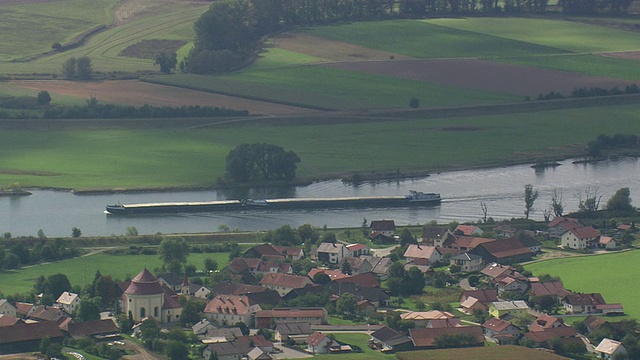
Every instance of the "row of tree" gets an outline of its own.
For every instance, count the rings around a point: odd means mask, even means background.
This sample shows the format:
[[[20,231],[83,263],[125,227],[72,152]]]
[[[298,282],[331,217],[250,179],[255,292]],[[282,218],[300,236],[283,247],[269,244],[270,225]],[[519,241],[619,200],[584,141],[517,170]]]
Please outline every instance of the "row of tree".
[[[261,143],[255,143],[253,144],[243,144],[239,145],[230,152],[226,158],[226,170],[230,178],[237,181],[245,181],[260,178],[267,180],[273,179],[290,180],[294,178],[296,169],[300,159],[294,151],[286,151],[281,147],[277,145]]]
[[[41,261],[54,261],[79,256],[79,251],[75,248],[69,247],[63,239],[48,240],[44,239],[36,242],[30,249],[23,241],[16,241],[11,243],[6,246],[0,243],[0,270],[4,268],[12,269],[19,268],[20,266],[37,263]]]
[[[640,93],[640,87],[636,84],[631,84],[622,89],[616,86],[609,89],[598,87],[582,87],[573,89],[569,96],[566,96],[559,92],[551,91],[545,94],[541,93],[538,95],[537,100],[552,100],[570,98],[578,98],[597,97],[619,95],[627,95]]]
[[[604,150],[625,149],[629,149],[636,150],[640,149],[640,137],[635,134],[616,134],[612,136],[601,134],[593,141],[589,142],[588,147],[588,152],[590,156],[600,156]]]

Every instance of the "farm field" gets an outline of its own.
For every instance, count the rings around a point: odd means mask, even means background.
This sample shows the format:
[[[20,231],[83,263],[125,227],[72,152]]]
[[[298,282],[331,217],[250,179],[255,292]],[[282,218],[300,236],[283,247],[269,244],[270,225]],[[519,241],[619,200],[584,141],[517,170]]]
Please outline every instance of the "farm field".
[[[461,359],[490,360],[510,360],[514,359],[525,360],[558,360],[567,358],[544,351],[511,345],[498,346],[478,347],[462,349],[450,349],[404,352],[397,353],[397,359],[402,360],[438,360]]]
[[[158,255],[111,255],[102,253],[28,267],[16,270],[0,272],[0,292],[5,294],[24,293],[32,289],[37,278],[41,275],[47,276],[57,273],[64,273],[68,278],[72,286],[77,285],[84,285],[92,281],[97,270],[103,275],[111,275],[114,279],[122,281],[128,276],[133,277],[145,267],[154,273],[154,269],[161,267],[162,263]],[[192,264],[199,270],[203,269],[204,259],[212,258],[218,262],[219,268],[225,267],[228,262],[229,253],[191,253],[188,258],[188,264]]]
[[[547,274],[560,277],[565,287],[573,291],[587,293],[598,292],[602,294],[607,303],[622,303],[626,314],[636,319],[640,319],[640,304],[637,300],[640,279],[630,270],[635,268],[640,260],[640,251],[634,250],[619,253],[590,256],[566,258],[543,261],[526,266],[526,269],[532,271],[534,275]]]
[[[168,129],[126,129],[92,130],[90,121],[86,130],[51,131],[3,130],[0,134],[0,150],[4,155],[0,161],[0,184],[19,183],[26,186],[84,189],[107,188],[142,188],[204,186],[215,186],[217,178],[225,173],[225,156],[237,144],[268,141],[296,152],[301,159],[298,169],[298,177],[313,179],[322,176],[386,170],[412,170],[439,171],[482,166],[495,166],[532,161],[552,151],[557,157],[575,155],[582,152],[586,143],[601,134],[636,133],[640,130],[640,105],[625,105],[458,118],[408,120],[400,117],[383,119],[379,122],[351,122],[342,124],[334,122],[359,120],[347,117],[286,117],[284,126],[274,121],[263,125],[247,123],[241,126],[217,126],[183,129],[179,127]],[[313,125],[294,125],[297,121],[317,122]]]

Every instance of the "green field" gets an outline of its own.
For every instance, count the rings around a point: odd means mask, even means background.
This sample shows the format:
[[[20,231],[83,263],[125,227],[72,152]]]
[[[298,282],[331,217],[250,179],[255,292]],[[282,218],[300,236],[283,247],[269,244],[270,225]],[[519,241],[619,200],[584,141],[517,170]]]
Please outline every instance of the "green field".
[[[51,50],[51,45],[56,42],[65,44],[84,31],[99,25],[109,25],[113,20],[113,10],[118,1],[112,0],[61,0],[61,1],[38,3],[22,5],[6,6],[1,7],[2,19],[0,23],[0,61],[4,61],[29,57]]]
[[[638,292],[640,288],[640,278],[636,277],[634,271],[640,261],[640,251],[635,250],[626,252],[593,256],[577,257],[549,260],[527,265],[526,269],[532,271],[534,275],[549,274],[560,277],[565,287],[575,292],[582,292],[587,293],[598,292],[602,294],[607,303],[623,303],[625,313],[636,319],[640,319],[640,304],[637,300]]]
[[[194,36],[193,23],[207,8],[207,4],[190,4],[165,2],[155,5],[146,10],[145,16],[117,27],[111,28],[92,37],[81,47],[26,62],[10,62],[5,60],[18,57],[23,57],[50,50],[53,40],[40,38],[34,39],[30,50],[9,54],[0,53],[0,74],[59,73],[63,62],[72,57],[87,56],[91,58],[95,72],[127,72],[157,70],[152,60],[119,56],[120,52],[127,47],[146,39],[164,39],[192,41]],[[73,37],[78,32],[91,28],[94,24],[87,24],[79,20],[75,21],[52,18],[41,20],[45,25],[60,26],[72,23],[76,31],[67,31],[69,37]],[[15,25],[0,42],[1,48],[20,49],[21,30],[23,26]],[[111,12],[115,2],[109,3],[104,0],[100,3],[83,0],[67,0],[71,6],[76,2],[86,4],[86,10],[98,13]],[[67,13],[67,4],[50,3],[50,6],[60,6],[58,13]],[[37,4],[28,6],[25,17],[36,11],[31,7],[44,5]],[[3,11],[14,7],[2,7]],[[108,24],[114,16],[110,14]],[[40,27],[33,28],[41,32]],[[81,17],[82,13],[75,16]],[[73,10],[70,15],[74,15]]]
[[[319,125],[213,127],[193,129],[165,129],[46,131],[3,130],[0,134],[0,169],[13,170],[0,172],[0,184],[20,183],[24,186],[71,188],[146,188],[172,186],[213,186],[224,173],[226,154],[238,144],[268,141],[296,152],[301,159],[298,170],[298,177],[315,178],[332,174],[361,172],[368,173],[374,170],[425,170],[429,171],[530,162],[553,151],[554,156],[573,155],[600,134],[636,133],[640,131],[640,105],[628,105],[474,117],[416,120],[393,118],[380,122],[324,124],[325,118],[318,118]],[[290,123],[296,123],[296,118],[289,118]]]
[[[421,106],[448,106],[519,101],[521,97],[477,90],[473,90],[390,77],[372,75],[356,72],[317,66],[294,66],[296,67],[241,72],[222,76],[199,76],[188,74],[178,74],[170,77],[162,76],[147,78],[151,81],[159,81],[164,84],[183,86],[217,92],[231,93],[244,97],[267,99],[277,102],[332,109],[385,108],[391,107],[406,108],[411,97],[421,98]]]
[[[370,336],[366,334],[339,334],[334,334],[336,340],[342,343],[359,346],[363,351],[363,353],[330,354],[320,355],[313,356],[313,359],[324,360],[345,360],[369,359],[376,360],[378,359],[383,360],[396,359],[395,355],[391,354],[385,354],[371,349],[367,346]]]
[[[95,274],[98,269],[102,275],[111,275],[114,279],[122,281],[127,277],[134,277],[144,266],[152,271],[163,264],[157,255],[122,255],[118,256],[101,253],[98,254],[27,267],[17,270],[0,272],[0,292],[4,294],[24,293],[32,289],[37,278],[41,275],[47,276],[57,273],[64,273],[68,278],[72,286],[79,285],[84,285],[92,282]],[[188,258],[188,264],[192,264],[202,271],[205,258],[213,258],[218,262],[219,268],[225,267],[228,262],[229,253],[191,253]]]

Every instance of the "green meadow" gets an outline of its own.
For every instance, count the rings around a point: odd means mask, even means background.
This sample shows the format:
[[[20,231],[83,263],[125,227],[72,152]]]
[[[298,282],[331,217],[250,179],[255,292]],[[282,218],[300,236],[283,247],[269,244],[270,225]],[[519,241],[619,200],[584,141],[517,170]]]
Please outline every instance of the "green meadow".
[[[310,66],[295,66],[293,67],[248,71],[219,76],[200,76],[189,74],[178,74],[170,76],[146,77],[148,81],[216,92],[233,94],[237,96],[261,99],[288,104],[294,104],[306,107],[315,107],[333,109],[381,108],[407,108],[410,98],[417,97],[421,99],[420,106],[447,106],[509,102],[521,100],[519,96],[508,95],[435,84],[392,77],[374,75],[326,67]]]
[[[640,288],[640,279],[634,273],[640,260],[640,251],[634,250],[626,252],[591,256],[563,258],[543,261],[526,266],[526,269],[532,271],[534,275],[549,274],[560,277],[565,287],[575,292],[582,292],[587,293],[598,292],[602,294],[607,303],[622,303],[626,314],[636,319],[640,319],[640,304],[637,300],[638,292]]]
[[[158,255],[111,255],[102,253],[38,265],[15,270],[0,271],[0,293],[6,294],[25,293],[32,289],[37,278],[41,275],[47,276],[57,273],[64,273],[72,285],[84,285],[92,282],[96,271],[100,271],[102,275],[111,275],[114,279],[122,281],[126,278],[134,276],[145,267],[152,271],[161,267],[162,263]],[[218,262],[219,268],[225,267],[228,262],[229,253],[191,253],[188,258],[188,264],[194,265],[197,269],[202,270],[204,266],[204,259],[212,258]]]
[[[640,105],[626,105],[499,115],[437,119],[415,119],[389,118],[376,122],[327,123],[325,117],[299,119],[304,121],[317,120],[316,125],[296,125],[296,117],[285,118],[287,124],[251,125],[228,127],[203,127],[195,129],[141,129],[54,131],[3,130],[0,134],[0,169],[11,169],[0,173],[0,184],[20,183],[24,186],[71,188],[148,188],[174,186],[214,186],[225,171],[225,156],[238,144],[268,141],[296,152],[301,159],[297,176],[312,179],[338,174],[387,170],[424,170],[429,171],[530,162],[549,154],[550,148],[557,157],[574,155],[600,134],[635,133],[640,132]]]

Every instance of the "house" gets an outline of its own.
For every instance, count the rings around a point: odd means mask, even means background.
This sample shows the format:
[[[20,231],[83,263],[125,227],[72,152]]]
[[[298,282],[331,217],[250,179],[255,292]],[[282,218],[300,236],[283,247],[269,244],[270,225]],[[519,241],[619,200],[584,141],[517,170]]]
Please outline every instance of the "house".
[[[518,231],[518,228],[514,226],[507,223],[502,223],[504,224],[499,224],[495,226],[494,231],[498,237],[503,238],[507,238],[514,237]]]
[[[181,296],[187,296],[206,300],[211,292],[208,288],[202,285],[194,284],[190,284],[187,276],[185,272],[181,286]]]
[[[442,247],[446,248],[455,249],[464,252],[470,251],[474,249],[481,244],[488,243],[495,241],[495,239],[490,238],[476,237],[457,235],[454,234],[453,236],[447,238],[443,243]]]
[[[516,338],[520,337],[520,331],[522,330],[508,321],[493,317],[486,321],[481,325],[484,335],[488,338],[493,339]]]
[[[0,314],[0,327],[8,326],[12,326],[19,323],[25,323],[19,318],[6,314]]]
[[[11,304],[8,300],[4,299],[0,299],[0,314],[4,315],[8,315],[13,317],[17,317],[17,311],[16,307]]]
[[[360,257],[367,262],[370,266],[371,270],[369,271],[383,281],[388,279],[388,273],[389,267],[394,263],[390,258],[365,255]]]
[[[411,311],[401,314],[400,316],[402,320],[410,321],[414,322],[416,328],[421,327],[426,327],[431,320],[444,319],[448,319],[456,317],[452,313],[439,311],[440,310],[433,310],[429,311],[424,311],[420,312],[416,311]]]
[[[377,306],[372,302],[366,299],[362,299],[357,302],[356,307],[356,313],[361,314],[367,314],[367,315],[375,312],[377,308]]]
[[[251,327],[254,323],[254,314],[262,309],[260,305],[249,300],[246,295],[218,295],[208,302],[204,310],[204,314],[207,319],[222,325],[230,325],[241,322]]]
[[[274,260],[276,259],[285,260],[290,260],[292,261],[299,260],[304,257],[304,253],[303,249],[295,247],[280,246],[267,244],[262,244],[253,247],[249,249],[244,253],[243,257],[250,258],[260,258],[258,259],[266,258]]]
[[[310,279],[314,280],[316,275],[321,273],[327,275],[331,281],[338,279],[351,277],[350,276],[350,275],[342,273],[342,271],[340,270],[321,269],[317,268],[314,268],[309,271],[308,276]]]
[[[121,334],[120,330],[113,320],[109,319],[103,320],[91,320],[77,323],[73,322],[70,322],[64,327],[60,329],[67,332],[72,338],[77,339],[87,337],[91,337],[97,340],[105,340],[119,338]]]
[[[382,233],[376,232],[372,232],[369,237],[372,241],[373,242],[377,244],[393,244],[397,243],[396,237],[383,235]]]
[[[489,306],[489,315],[490,315],[496,318],[500,318],[508,314],[515,317],[525,317],[529,308],[525,301],[519,300],[514,301],[504,301],[492,302]]]
[[[273,343],[265,338],[263,335],[249,335],[247,336],[242,336],[237,338],[236,341],[242,343],[246,343],[247,347],[251,349],[254,347],[258,347],[267,354],[273,352]]]
[[[431,264],[429,260],[427,259],[419,258],[411,261],[407,261],[404,266],[405,271],[409,271],[411,268],[415,267],[419,269],[422,273],[426,275],[435,272],[431,266],[428,264]],[[427,281],[426,277],[425,279],[425,283]]]
[[[544,313],[542,313],[529,327],[529,332],[537,332],[546,331],[552,328],[564,327],[566,326],[562,319],[560,319]]]
[[[206,340],[203,340],[203,343],[224,342],[231,342],[236,340],[239,338],[244,336],[241,329],[238,327],[233,327],[229,328],[216,328],[207,330],[206,335]]]
[[[232,273],[242,275],[252,275],[270,273],[275,273],[292,274],[293,272],[291,265],[283,262],[265,261],[255,258],[234,258],[228,266]]]
[[[514,238],[508,239],[500,239],[490,242],[480,244],[470,251],[472,253],[481,256],[486,263],[499,263],[504,264],[517,263],[531,260],[534,254],[530,249],[526,247],[518,240]]]
[[[145,268],[133,278],[122,295],[121,300],[121,308],[125,314],[129,314],[134,321],[138,322],[147,317],[153,317],[158,323],[167,323],[178,322],[182,311],[182,307],[175,294],[171,294],[161,285],[160,281]]]
[[[431,246],[420,245],[410,244],[407,248],[403,256],[410,262],[419,259],[424,259],[428,260],[431,264],[439,261],[442,259],[442,255],[437,247]]]
[[[363,255],[370,255],[370,251],[369,247],[363,244],[351,244],[346,246],[347,248],[348,256],[353,257],[359,257]]]
[[[276,308],[269,310],[261,310],[256,313],[256,327],[261,328],[273,328],[272,324],[306,322],[312,325],[322,325],[327,323],[328,317],[328,311],[323,307],[302,307],[298,308]]]
[[[586,328],[588,334],[592,332],[597,331],[605,324],[608,324],[608,321],[602,318],[592,315],[588,315],[583,322]]]
[[[584,294],[580,293],[575,293],[566,296],[562,298],[562,304],[564,307],[566,312],[570,314],[586,314],[597,313],[599,312],[596,306],[606,304],[606,303],[601,294],[597,293]]]
[[[305,343],[308,336],[312,334],[311,326],[309,322],[285,322],[276,324],[274,339],[279,342],[291,342],[296,344],[300,344]]]
[[[469,225],[459,224],[453,231],[454,235],[462,235],[471,237],[475,236],[480,237],[478,236],[482,236],[483,232],[479,227],[473,225]]]
[[[556,216],[548,225],[549,229],[549,236],[553,238],[559,238],[567,231],[577,227],[581,227],[585,225],[578,219],[574,218],[568,218],[560,216]]]
[[[376,307],[388,307],[390,304],[390,296],[383,290],[378,287],[363,287],[356,284],[347,282],[345,283],[333,282],[330,286],[332,293],[338,296],[338,297],[345,293],[353,294],[358,300],[367,300],[372,303]]]
[[[258,347],[254,347],[251,351],[247,353],[247,359],[250,360],[270,360],[274,358],[269,355],[270,354]]]
[[[307,285],[311,285],[312,281],[308,277],[284,274],[276,273],[266,273],[260,282],[260,285],[266,288],[277,291],[280,295],[280,296],[284,296],[292,290],[302,288]]]
[[[618,247],[618,244],[616,240],[611,237],[607,236],[601,236],[598,243],[598,247],[603,248],[608,250],[612,250]]]
[[[577,250],[593,248],[597,246],[599,238],[601,234],[598,230],[590,226],[586,226],[582,227],[577,227],[569,230],[562,234],[561,239],[561,247]]]
[[[465,346],[483,346],[485,340],[481,326],[469,326],[465,327],[453,327],[431,328],[414,328],[409,330],[409,335],[415,347],[421,349],[428,349],[436,347],[436,339],[442,336],[446,335],[450,336],[455,335],[463,335],[469,339],[469,343]]]
[[[54,322],[59,325],[71,319],[70,315],[62,309],[57,308],[49,306],[40,305],[31,311],[28,316],[27,319],[41,322],[45,321]]]
[[[530,292],[533,297],[550,296],[554,298],[559,302],[565,296],[571,294],[571,292],[564,289],[562,281],[552,281],[550,282],[530,282]]]
[[[384,326],[370,334],[371,336],[370,342],[376,350],[380,350],[384,352],[390,352],[411,350],[413,346],[411,339],[410,339],[402,333],[386,326]]]
[[[202,335],[204,336],[208,331],[217,328],[209,322],[208,319],[204,318],[197,323],[192,326],[191,328],[193,333],[197,335]]]
[[[208,360],[214,358],[221,360],[240,360],[246,357],[246,355],[255,347],[251,347],[249,343],[236,341],[230,341],[228,342],[218,342],[207,345],[202,352],[202,360]]]
[[[584,346],[582,340],[576,336],[577,332],[575,328],[568,326],[557,327],[546,329],[545,331],[531,332],[526,332],[524,336],[528,339],[536,343],[537,346],[543,347],[551,349],[553,340],[559,339],[563,343],[572,343]]]
[[[483,312],[487,312],[489,304],[492,302],[498,301],[497,295],[497,291],[494,289],[480,289],[476,290],[464,291],[461,297],[461,307],[462,311],[468,314],[473,314],[474,310],[479,310]]]
[[[502,294],[506,292],[511,292],[523,294],[528,290],[529,286],[527,279],[521,276],[517,276],[507,276],[496,282],[496,286],[498,291],[498,294]]]
[[[448,227],[432,226],[424,226],[423,229],[421,239],[422,244],[428,246],[432,246],[441,247],[442,243],[449,233]]]
[[[463,326],[461,320],[458,318],[446,318],[442,319],[433,319],[428,321],[426,327],[429,328],[452,327],[459,327]]]
[[[360,287],[367,287],[376,288],[380,287],[380,283],[372,273],[368,272],[369,273],[365,273],[351,276],[346,278],[342,278],[334,280],[334,282],[339,284],[350,283],[354,284]]]
[[[317,256],[319,261],[326,263],[334,264],[338,264],[348,253],[346,246],[342,244],[330,243],[321,243],[317,250]]]
[[[483,260],[481,256],[473,254],[467,253],[463,253],[450,258],[450,265],[455,265],[460,266],[462,272],[468,272],[466,273],[476,272],[480,271],[483,267]]]
[[[219,282],[211,288],[211,292],[213,296],[220,294],[244,295],[249,294],[267,291],[268,290],[260,286],[256,285],[245,284],[233,282]]]
[[[80,303],[80,298],[78,294],[72,293],[65,290],[56,301],[56,306],[64,310],[69,314],[73,314],[77,309]]]
[[[161,285],[166,286],[174,292],[178,293],[181,291],[181,287],[183,279],[183,276],[175,273],[167,272],[169,273],[164,273],[157,276],[157,278],[160,282]]]
[[[325,354],[329,353],[331,347],[338,346],[338,343],[324,334],[320,332],[316,331],[308,337],[306,341],[307,347],[307,352],[314,354]]]
[[[48,337],[53,343],[62,343],[64,335],[56,323],[47,321],[42,322],[28,323],[18,323],[12,326],[0,327],[0,354],[27,352],[32,352],[39,347],[42,339]]]
[[[341,270],[345,262],[349,262],[349,275],[357,275],[369,272],[371,272],[372,268],[370,263],[363,258],[360,258],[347,256],[341,260],[340,265]]]
[[[33,304],[20,302],[16,302],[15,306],[16,310],[16,316],[21,318],[25,318],[36,308]]]
[[[371,233],[379,233],[385,236],[390,237],[394,237],[396,228],[394,220],[372,220],[370,224]]]
[[[595,349],[595,353],[599,359],[618,359],[625,358],[627,353],[626,349],[622,343],[618,341],[606,338],[603,338],[602,340]]]
[[[522,237],[518,239],[521,243],[531,251],[534,253],[540,253],[541,251],[541,244],[535,237],[531,236],[522,236]]]
[[[503,265],[496,263],[491,263],[481,270],[481,274],[485,275],[494,280],[498,280],[503,278],[509,275],[513,275],[517,273],[516,269],[510,266]]]

